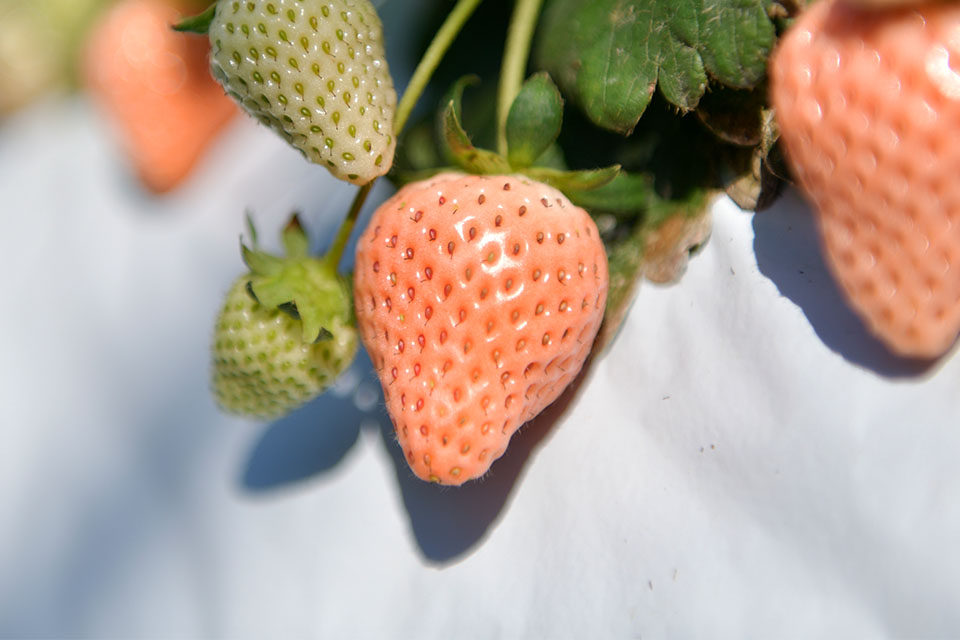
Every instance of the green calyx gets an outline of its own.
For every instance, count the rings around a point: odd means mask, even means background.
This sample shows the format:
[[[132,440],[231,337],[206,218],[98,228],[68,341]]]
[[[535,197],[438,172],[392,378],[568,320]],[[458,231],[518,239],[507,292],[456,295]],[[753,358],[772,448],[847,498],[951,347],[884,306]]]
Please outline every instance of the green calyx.
[[[175,31],[205,35],[208,33],[210,25],[215,17],[217,4],[215,1],[204,11],[197,15],[185,18],[172,27]]]
[[[301,225],[298,216],[294,214],[284,230],[282,238],[286,256],[280,257],[259,250],[256,246],[256,234],[252,224],[248,219],[253,248],[240,243],[244,261],[250,270],[247,291],[262,307],[280,309],[300,321],[302,328],[302,340],[306,345],[334,338],[335,327],[352,326],[352,301],[349,284],[336,273],[336,266],[325,260],[310,256],[308,238]]]
[[[467,172],[477,174],[521,173],[535,180],[549,184],[564,192],[583,192],[599,188],[611,182],[620,172],[620,165],[588,170],[567,170],[554,167],[551,154],[561,130],[563,102],[559,92],[547,73],[537,73],[526,81],[513,101],[506,120],[506,134],[507,152],[505,156],[491,150],[476,147],[462,124],[461,105],[464,89],[479,80],[474,76],[466,76],[458,80],[450,89],[442,101],[436,124],[436,131],[442,153],[446,161]]]

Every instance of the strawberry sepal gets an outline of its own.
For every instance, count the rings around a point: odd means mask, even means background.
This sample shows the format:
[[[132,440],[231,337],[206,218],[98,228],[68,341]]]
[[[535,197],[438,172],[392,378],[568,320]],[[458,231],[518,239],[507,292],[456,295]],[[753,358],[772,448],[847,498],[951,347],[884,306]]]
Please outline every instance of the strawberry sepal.
[[[601,187],[613,181],[620,172],[621,167],[618,163],[607,167],[596,169],[566,171],[543,167],[531,167],[526,169],[522,172],[535,180],[551,185],[565,193],[574,191],[579,192],[590,191]]]
[[[215,16],[216,12],[216,1],[205,10],[199,14],[185,18],[172,26],[174,31],[190,33],[201,35],[206,35]]]

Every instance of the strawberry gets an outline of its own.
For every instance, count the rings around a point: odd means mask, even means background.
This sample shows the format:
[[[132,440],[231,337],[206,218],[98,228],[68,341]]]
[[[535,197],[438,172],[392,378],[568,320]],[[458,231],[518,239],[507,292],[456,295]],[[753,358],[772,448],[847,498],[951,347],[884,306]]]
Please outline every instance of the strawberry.
[[[235,281],[228,292],[217,322],[213,342],[213,392],[220,406],[229,412],[264,418],[278,417],[316,396],[331,384],[352,362],[357,347],[356,332],[352,323],[351,302],[347,284],[338,277],[328,261],[307,256],[305,236],[295,216],[284,234],[288,257],[281,258],[244,247],[244,257],[252,272]]]
[[[310,161],[327,166],[336,178],[362,185],[389,171],[394,154],[393,117],[397,99],[384,54],[381,22],[369,0],[219,0],[208,33],[213,46],[211,64],[213,74],[248,113],[276,131]]]
[[[960,331],[960,197],[955,172],[959,155],[954,141],[960,136],[960,76],[955,69],[960,49],[960,4],[930,3],[911,9],[865,10],[830,0],[821,0],[802,13],[779,43],[770,65],[772,97],[785,151],[798,183],[814,206],[826,260],[851,304],[872,331],[896,353],[916,357],[936,357],[948,350]]]
[[[380,378],[399,443],[413,472],[422,479],[455,486],[482,475],[505,450],[513,432],[555,400],[582,368],[602,320],[608,286],[607,255],[591,217],[554,188],[516,176],[476,176],[445,174],[406,186],[377,209],[358,243],[354,280],[354,302],[361,336]]]
[[[187,177],[211,142],[237,110],[210,75],[207,66],[208,45],[200,40],[172,31],[170,27],[181,17],[174,7],[160,0],[125,0],[112,7],[89,37],[85,60],[86,84],[113,121],[132,161],[144,184],[155,192],[167,192]]]

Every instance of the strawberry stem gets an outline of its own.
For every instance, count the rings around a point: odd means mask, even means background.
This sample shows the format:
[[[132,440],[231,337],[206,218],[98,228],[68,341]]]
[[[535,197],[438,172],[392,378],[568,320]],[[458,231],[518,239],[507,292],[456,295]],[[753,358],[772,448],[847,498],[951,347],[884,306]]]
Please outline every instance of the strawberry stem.
[[[459,32],[482,0],[459,0],[435,35],[416,68],[398,104],[394,118],[394,135],[399,136],[414,106],[426,87],[434,72]],[[338,266],[360,212],[376,180],[375,179],[361,187],[356,194],[346,217],[340,226],[335,239],[324,259],[334,270]]]
[[[519,92],[523,83],[533,35],[543,0],[516,0],[508,31],[498,88],[497,109],[497,150],[504,157],[508,154],[506,131],[506,124],[511,105]]]
[[[375,179],[360,187],[356,194],[346,217],[341,224],[336,236],[330,249],[324,258],[330,267],[335,271],[342,257],[359,214],[376,180]]]
[[[450,46],[465,23],[482,0],[459,0],[437,32],[417,66],[405,90],[396,110],[394,121],[394,129],[396,136],[400,133],[417,101],[427,85],[432,75]],[[536,0],[538,5],[541,0]]]

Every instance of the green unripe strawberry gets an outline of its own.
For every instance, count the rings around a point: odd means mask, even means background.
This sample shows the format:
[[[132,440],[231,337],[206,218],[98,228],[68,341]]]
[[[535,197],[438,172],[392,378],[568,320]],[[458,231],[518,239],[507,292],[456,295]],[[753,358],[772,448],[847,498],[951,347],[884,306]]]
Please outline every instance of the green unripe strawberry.
[[[362,185],[390,170],[394,152],[393,119],[397,98],[384,54],[381,22],[369,0],[219,0],[207,32],[212,44],[211,65],[212,73],[247,112],[280,134],[310,161],[327,166],[337,178]]]
[[[353,325],[351,294],[347,285],[327,261],[306,256],[306,237],[294,218],[284,235],[288,257],[281,258],[244,247],[244,256],[251,272],[235,281],[228,293],[216,324],[212,352],[213,365],[212,388],[218,404],[228,412],[263,418],[279,417],[320,394],[352,363],[358,344],[356,331]]]

